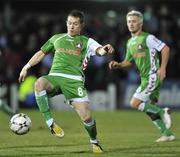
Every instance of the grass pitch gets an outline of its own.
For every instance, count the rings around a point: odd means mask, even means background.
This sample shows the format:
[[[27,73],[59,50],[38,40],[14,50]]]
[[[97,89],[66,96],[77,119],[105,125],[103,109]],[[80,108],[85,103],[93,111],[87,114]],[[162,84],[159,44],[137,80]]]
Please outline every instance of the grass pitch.
[[[180,139],[179,141],[180,133],[180,113],[176,111],[172,112],[173,124],[172,131],[176,134],[177,140],[173,142],[159,143],[154,142],[159,136],[159,131],[154,127],[152,123],[147,116],[143,113],[136,111],[127,111],[105,112],[93,112],[93,116],[96,118],[98,133],[98,137],[106,153],[100,154],[93,154],[89,143],[89,139],[79,118],[75,112],[71,111],[52,111],[53,115],[56,120],[56,122],[62,126],[65,132],[65,136],[63,139],[59,139],[53,136],[49,131],[39,111],[35,110],[22,110],[21,112],[28,114],[31,118],[32,122],[32,129],[28,134],[24,135],[16,135],[10,131],[8,124],[9,122],[9,117],[6,115],[0,112],[0,157],[93,157],[97,156],[104,157],[180,157]]]

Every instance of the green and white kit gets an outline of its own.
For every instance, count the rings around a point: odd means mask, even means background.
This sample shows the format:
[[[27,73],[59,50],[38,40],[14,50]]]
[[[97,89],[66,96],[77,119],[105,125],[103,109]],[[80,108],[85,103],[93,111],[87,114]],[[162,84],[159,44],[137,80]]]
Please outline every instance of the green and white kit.
[[[86,68],[88,60],[91,58],[89,57],[96,55],[96,49],[103,46],[91,38],[88,38],[82,35],[77,35],[73,37],[69,36],[66,32],[62,34],[57,34],[51,37],[41,48],[41,50],[45,53],[50,53],[50,52],[54,53],[54,57],[52,65],[49,74],[46,76],[42,76],[46,79],[55,87],[53,91],[50,93],[48,93],[48,96],[52,96],[63,93],[67,101],[71,102],[73,101],[80,102],[89,101],[87,94],[87,92],[84,86],[84,75],[83,70]]]
[[[140,85],[133,96],[145,102],[149,101],[149,100],[153,101],[153,102],[158,100],[159,95],[160,83],[161,83],[157,75],[157,71],[160,66],[159,60],[157,52],[162,50],[165,45],[162,41],[158,39],[154,36],[145,32],[143,32],[138,36],[133,37],[127,41],[127,47],[126,60],[130,61],[130,62],[134,61],[140,74],[141,79],[141,83]]]

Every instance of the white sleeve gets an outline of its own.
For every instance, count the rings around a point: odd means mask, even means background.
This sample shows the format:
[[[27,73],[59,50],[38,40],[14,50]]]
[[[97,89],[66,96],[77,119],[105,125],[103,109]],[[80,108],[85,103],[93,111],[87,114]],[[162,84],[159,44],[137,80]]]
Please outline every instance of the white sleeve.
[[[98,42],[91,38],[89,38],[87,45],[87,55],[90,59],[90,56],[92,56],[96,55],[96,49],[100,47],[102,47],[102,45],[98,43]]]
[[[165,45],[165,43],[158,39],[153,35],[148,35],[146,42],[148,47],[151,49],[155,49],[160,52]]]

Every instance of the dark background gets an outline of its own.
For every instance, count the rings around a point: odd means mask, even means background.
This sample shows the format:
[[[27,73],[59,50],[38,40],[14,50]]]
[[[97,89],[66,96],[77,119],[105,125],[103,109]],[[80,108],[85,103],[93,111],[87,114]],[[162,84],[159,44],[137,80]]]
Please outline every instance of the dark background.
[[[136,70],[131,69],[127,72],[126,70],[118,70],[110,71],[107,66],[109,61],[113,59],[120,61],[124,58],[125,52],[126,42],[130,36],[126,26],[126,16],[127,12],[133,9],[140,10],[144,15],[144,31],[147,31],[153,34],[166,43],[171,49],[169,63],[167,69],[167,79],[176,80],[180,79],[180,57],[179,53],[180,47],[180,10],[179,12],[180,1],[176,0],[150,0],[152,1],[144,0],[65,0],[7,0],[5,1],[0,1],[0,47],[1,51],[0,56],[0,77],[1,83],[8,83],[17,82],[20,70],[27,62],[34,53],[39,50],[43,43],[49,39],[53,34],[61,32],[66,32],[66,27],[65,23],[68,12],[72,9],[79,9],[85,12],[86,18],[86,26],[84,30],[84,34],[95,39],[102,44],[110,43],[115,47],[116,52],[113,56],[105,58],[93,57],[90,62],[87,70],[85,71],[87,88],[90,90],[97,88],[105,88],[108,83],[112,82],[116,83],[122,80],[128,80],[136,82],[139,80]],[[50,54],[43,62],[30,70],[30,73],[38,77],[42,75],[47,74],[51,63],[52,56]]]

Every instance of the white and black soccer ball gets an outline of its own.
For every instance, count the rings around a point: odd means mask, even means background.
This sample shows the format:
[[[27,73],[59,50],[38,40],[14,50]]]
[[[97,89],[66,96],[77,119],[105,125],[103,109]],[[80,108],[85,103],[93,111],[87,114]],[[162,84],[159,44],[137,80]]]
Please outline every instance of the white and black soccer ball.
[[[20,113],[16,114],[10,119],[9,126],[12,131],[16,134],[18,135],[22,135],[28,133],[31,127],[31,122],[32,124],[31,120],[28,115],[27,115],[23,113]]]

